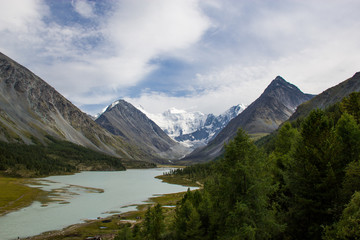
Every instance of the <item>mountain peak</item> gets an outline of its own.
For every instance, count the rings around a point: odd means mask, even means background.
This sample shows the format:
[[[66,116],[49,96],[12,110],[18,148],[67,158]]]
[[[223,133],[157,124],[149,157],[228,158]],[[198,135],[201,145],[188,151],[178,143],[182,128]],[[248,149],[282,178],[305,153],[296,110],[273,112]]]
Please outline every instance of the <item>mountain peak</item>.
[[[280,76],[278,76],[272,81],[286,82],[285,79]]]
[[[283,85],[292,85],[292,84],[288,82],[283,78],[281,76],[277,76],[270,84],[269,86],[278,84]]]
[[[279,125],[288,119],[295,110],[297,106],[313,97],[312,95],[305,94],[299,90],[296,86],[284,80],[281,76],[277,76],[265,90],[263,94],[258,98],[243,111],[239,115],[234,118],[219,132],[217,136],[210,141],[206,147],[196,149],[192,153],[181,160],[185,163],[194,162],[199,162],[211,160],[223,153],[223,145],[235,137],[238,129],[241,128],[249,134],[262,135],[267,134],[277,129]]]
[[[297,94],[298,93],[302,93],[300,89],[298,89],[298,87],[288,82],[283,78],[281,76],[277,76],[268,86],[264,91],[264,94],[273,94],[273,92],[282,91],[289,91]]]
[[[141,111],[125,100],[120,99],[114,102],[107,107],[106,111],[99,116],[96,121],[99,125],[106,129],[111,133],[122,137],[131,143],[140,145],[145,152],[152,156],[160,156],[161,159],[154,159],[157,161],[167,163],[166,159],[178,158],[186,154],[189,150],[173,140],[151,120]]]
[[[127,103],[125,100],[121,99],[120,99],[118,100],[113,102],[112,104],[108,106],[107,110],[110,110],[118,105],[119,105],[122,104],[120,105],[127,104]]]
[[[353,77],[354,78],[360,78],[360,72],[356,72]]]
[[[0,127],[0,140],[8,142],[15,142],[27,144],[36,144],[41,143],[45,144],[49,141],[48,136],[58,139],[68,141],[98,151],[119,157],[126,158],[130,160],[150,158],[138,145],[126,143],[122,137],[114,136],[94,122],[88,115],[84,113],[43,80],[28,69],[1,53],[0,54],[0,104],[1,108]]]

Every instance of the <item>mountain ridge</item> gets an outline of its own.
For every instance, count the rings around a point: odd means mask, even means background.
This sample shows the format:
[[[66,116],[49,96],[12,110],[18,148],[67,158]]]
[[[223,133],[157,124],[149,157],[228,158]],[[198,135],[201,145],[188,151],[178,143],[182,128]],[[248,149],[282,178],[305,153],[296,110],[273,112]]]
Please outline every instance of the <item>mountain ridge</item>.
[[[134,144],[141,145],[144,150],[150,154],[157,155],[163,158],[170,159],[177,159],[184,156],[185,154],[190,153],[188,149],[171,139],[155,122],[150,119],[142,112],[129,103],[124,100],[118,100],[108,106],[104,112],[95,120],[98,124],[106,129],[113,134],[118,135],[130,142]]]
[[[123,138],[111,134],[97,124],[85,113],[84,113],[43,80],[28,69],[1,53],[0,54],[0,140],[7,142],[15,142],[27,144],[35,144],[37,143],[46,144],[46,136],[49,135],[58,139],[67,141],[121,158],[152,161],[155,156],[149,156],[137,146],[128,144]]]
[[[242,112],[238,116],[231,120],[228,124],[207,146],[196,149],[186,157],[181,160],[181,162],[186,163],[203,162],[211,160],[222,154],[224,145],[236,135],[238,128],[241,128],[249,134],[256,134],[260,135],[267,134],[277,129],[280,124],[288,119],[293,113],[298,105],[312,98],[313,95],[303,93],[294,85],[286,81],[278,75],[268,86],[261,95]]]
[[[338,84],[332,87],[327,89],[309,101],[299,105],[295,113],[291,116],[289,120],[292,121],[296,120],[298,118],[304,117],[309,114],[311,110],[318,108],[320,109],[324,109],[340,101],[351,93],[356,91],[360,91],[360,72],[356,72],[353,76]]]

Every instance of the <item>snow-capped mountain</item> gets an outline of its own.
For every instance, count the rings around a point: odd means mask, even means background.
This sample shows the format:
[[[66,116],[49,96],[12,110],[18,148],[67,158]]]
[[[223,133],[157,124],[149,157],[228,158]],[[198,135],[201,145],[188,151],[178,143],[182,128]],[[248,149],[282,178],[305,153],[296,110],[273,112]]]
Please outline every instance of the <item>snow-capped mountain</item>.
[[[167,133],[170,137],[174,139],[178,136],[191,133],[195,131],[204,126],[205,122],[207,118],[207,115],[200,112],[188,112],[184,110],[180,110],[175,108],[172,108],[166,111],[161,114],[152,114],[147,112],[143,108],[139,107],[140,110],[144,113],[151,119]]]
[[[189,147],[194,148],[205,145],[221,131],[226,126],[229,121],[235,117],[245,109],[245,106],[240,104],[232,107],[222,114],[218,116],[211,114],[206,114],[199,112],[188,112],[184,110],[180,110],[175,108],[170,109],[161,114],[152,114],[147,112],[141,107],[138,108],[151,119],[172,138],[179,142],[180,142]]]

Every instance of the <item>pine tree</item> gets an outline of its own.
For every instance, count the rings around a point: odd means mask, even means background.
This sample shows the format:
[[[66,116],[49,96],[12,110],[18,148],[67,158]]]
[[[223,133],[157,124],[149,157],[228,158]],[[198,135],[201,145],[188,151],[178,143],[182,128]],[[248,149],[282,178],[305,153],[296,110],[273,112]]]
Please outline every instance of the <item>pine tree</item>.
[[[274,213],[269,205],[268,196],[272,190],[269,172],[267,166],[264,156],[257,148],[243,130],[239,130],[236,137],[226,145],[224,158],[220,160],[217,166],[217,173],[213,180],[205,185],[205,191],[207,191],[210,198],[211,213],[210,218],[210,238],[222,237],[222,239],[241,238],[245,238],[268,239],[281,229],[274,218]]]
[[[144,235],[146,239],[151,240],[156,240],[160,239],[160,237],[164,229],[164,219],[161,206],[162,205],[158,204],[154,207],[149,207],[146,212],[144,222],[143,224],[144,226],[143,236]]]
[[[351,115],[353,115],[357,123],[360,124],[360,92],[353,92],[347,97],[342,100],[341,104],[341,108],[343,111],[344,112],[348,113]]]
[[[296,147],[295,153],[288,172],[288,186],[292,195],[288,218],[289,222],[288,231],[293,238],[298,239],[320,239],[322,230],[321,225],[331,222],[333,215],[332,210],[334,201],[338,198],[338,194],[340,187],[339,181],[336,174],[337,170],[334,168],[336,161],[336,154],[334,154],[334,134],[332,121],[320,110],[315,110],[306,118],[301,127],[301,138]]]
[[[360,192],[355,192],[351,199],[351,200],[344,210],[339,221],[330,227],[326,227],[324,234],[323,239],[329,240],[338,239],[360,239]]]

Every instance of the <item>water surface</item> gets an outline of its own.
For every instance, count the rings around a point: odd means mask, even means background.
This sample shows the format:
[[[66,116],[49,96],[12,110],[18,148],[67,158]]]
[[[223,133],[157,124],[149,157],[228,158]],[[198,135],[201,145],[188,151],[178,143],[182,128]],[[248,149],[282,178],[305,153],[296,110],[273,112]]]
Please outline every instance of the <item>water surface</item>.
[[[73,224],[80,223],[87,219],[94,219],[108,216],[115,212],[124,212],[134,210],[135,206],[130,205],[141,204],[142,202],[155,195],[186,191],[187,187],[171,184],[164,183],[160,180],[153,177],[161,174],[168,169],[158,168],[154,169],[133,169],[125,171],[113,172],[83,172],[73,175],[55,176],[39,179],[41,183],[46,184],[40,186],[43,190],[56,192],[58,196],[54,196],[55,202],[51,202],[46,206],[42,206],[40,202],[35,202],[30,206],[4,216],[0,217],[0,239],[4,240],[21,238],[36,235],[46,231],[57,230]]]

